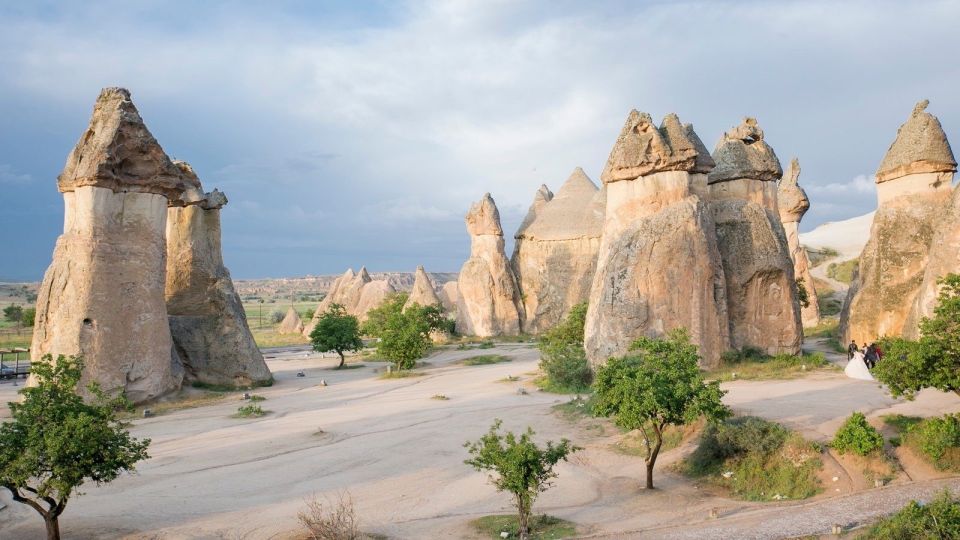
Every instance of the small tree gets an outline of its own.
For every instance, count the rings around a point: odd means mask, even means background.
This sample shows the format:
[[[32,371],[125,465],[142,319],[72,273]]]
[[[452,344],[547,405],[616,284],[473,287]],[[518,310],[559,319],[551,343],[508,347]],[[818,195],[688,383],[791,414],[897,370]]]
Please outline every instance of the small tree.
[[[532,505],[539,494],[549,488],[557,474],[552,468],[561,460],[566,460],[568,455],[580,449],[564,438],[557,444],[548,440],[545,448],[541,448],[532,441],[533,431],[529,426],[519,437],[508,431],[505,435],[499,432],[502,422],[497,418],[486,434],[477,441],[464,443],[472,457],[464,462],[479,471],[491,471],[490,481],[498,491],[506,491],[513,495],[518,514],[520,540],[528,538]]]
[[[831,445],[835,449],[842,454],[851,452],[864,457],[869,453],[883,448],[883,437],[878,430],[868,423],[864,414],[859,412],[854,412],[837,431]]]
[[[960,395],[960,274],[949,274],[939,281],[942,286],[933,318],[923,318],[919,325],[921,337],[917,342],[899,338],[886,338],[880,341],[884,359],[876,364],[874,372],[877,379],[886,384],[895,397],[904,396],[911,400],[919,390],[929,387]]]
[[[377,350],[380,355],[392,361],[397,369],[409,369],[415,366],[416,360],[424,356],[431,346],[430,331],[443,327],[444,319],[442,312],[438,306],[425,307],[415,304],[404,310],[407,294],[396,294],[386,299],[383,304],[369,313],[367,322],[364,327],[365,334],[378,336]]]
[[[18,305],[12,304],[4,308],[3,307],[4,318],[9,322],[19,322],[22,317],[23,308]]]
[[[342,368],[345,363],[344,353],[348,351],[357,351],[363,348],[363,343],[360,337],[360,326],[358,320],[355,316],[347,314],[344,307],[339,304],[332,304],[328,310],[319,318],[315,327],[311,332],[310,336],[314,351],[320,352],[335,351],[340,357],[340,362],[336,369]]]
[[[584,340],[584,329],[587,307],[586,302],[574,306],[563,321],[542,336],[538,345],[541,352],[540,366],[546,375],[550,388],[566,392],[578,392],[586,390],[592,381],[593,374],[586,356],[583,344]]]
[[[22,311],[21,320],[22,325],[29,328],[34,326],[35,322],[36,312],[36,308],[30,307],[32,308],[27,308]]]
[[[135,463],[147,458],[149,439],[139,440],[132,438],[126,429],[127,425],[117,419],[115,412],[119,406],[130,406],[123,397],[108,399],[95,383],[87,387],[93,398],[92,403],[85,403],[76,390],[84,367],[80,358],[59,356],[55,362],[48,355],[31,366],[36,385],[21,390],[23,401],[8,403],[13,420],[0,425],[0,485],[10,492],[14,501],[25,504],[36,510],[45,521],[48,540],[60,539],[58,519],[75,490],[87,480],[99,484],[112,481],[125,471],[133,471]]]
[[[594,385],[596,391],[594,409],[598,415],[613,416],[616,424],[626,429],[640,431],[645,445],[646,487],[653,490],[653,469],[663,441],[663,431],[669,425],[685,425],[704,415],[708,420],[722,420],[732,413],[720,400],[724,394],[717,381],[704,382],[698,367],[699,356],[695,345],[691,344],[685,330],[679,329],[670,333],[667,339],[640,338],[632,344],[630,356],[610,359],[607,364],[598,370]]]

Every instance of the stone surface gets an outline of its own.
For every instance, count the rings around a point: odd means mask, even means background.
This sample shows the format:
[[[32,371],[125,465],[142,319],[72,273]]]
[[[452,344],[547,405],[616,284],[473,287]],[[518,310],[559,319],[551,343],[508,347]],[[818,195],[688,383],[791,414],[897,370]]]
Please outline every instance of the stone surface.
[[[960,188],[955,187],[949,208],[944,220],[935,233],[931,245],[929,258],[918,293],[904,327],[904,336],[913,339],[919,338],[919,324],[923,317],[932,317],[940,290],[938,281],[949,273],[960,273]]]
[[[605,191],[600,190],[578,166],[553,198],[543,198],[545,186],[538,191],[524,224],[517,233],[514,253],[511,262],[520,288],[525,316],[522,329],[527,333],[538,334],[551,328],[561,321],[574,305],[588,301],[603,229],[603,218],[605,207]]]
[[[535,194],[534,200],[530,207],[514,238],[522,238],[527,228],[535,221],[538,214],[545,204],[553,199],[554,195],[546,185],[541,185]]]
[[[612,356],[625,354],[634,340],[641,336],[659,337],[676,328],[686,328],[699,348],[704,365],[715,365],[728,346],[728,327],[725,283],[712,220],[706,204],[693,190],[693,182],[710,161],[697,155],[702,146],[691,127],[682,125],[676,115],[668,115],[660,128],[654,127],[648,114],[632,111],[615,145],[602,175],[606,191],[604,221],[596,271],[592,283],[585,330],[585,347],[592,364],[600,364]]]
[[[425,307],[428,306],[442,305],[442,301],[435,291],[432,281],[422,265],[417,267],[415,274],[415,281],[404,308],[405,309],[415,304]]]
[[[222,261],[220,211],[227,198],[216,190],[196,204],[169,207],[167,214],[166,237],[166,305],[173,340],[178,357],[183,365],[186,380],[218,385],[248,386],[272,381],[272,376],[250,331],[239,295],[235,291],[230,274]],[[194,172],[186,163],[176,162],[186,176],[196,179]]]
[[[926,99],[917,103],[909,119],[899,129],[896,138],[885,155],[875,176],[878,183],[916,173],[953,172],[957,170],[957,163],[947,138],[938,119],[925,111],[929,103]]]
[[[884,159],[877,176],[878,209],[874,216],[870,237],[860,257],[858,273],[849,290],[841,316],[840,329],[844,343],[854,338],[858,343],[873,341],[884,336],[915,335],[919,317],[931,311],[936,279],[935,274],[946,270],[952,265],[950,252],[955,232],[949,230],[953,223],[951,205],[951,184],[953,177],[952,153],[937,119],[924,111],[927,102],[921,102],[898,131],[897,137]]]
[[[85,361],[82,386],[95,381],[107,392],[123,392],[134,402],[148,401],[180,386],[183,373],[173,348],[164,295],[166,246],[165,233],[169,199],[179,202],[188,182],[145,127],[126,90],[110,88],[101,92],[88,128],[69,156],[57,183],[65,202],[64,232],[57,240],[51,265],[46,272],[38,295],[36,321],[31,351],[32,361],[40,361],[44,355],[82,355]]]
[[[803,188],[799,186],[798,181],[800,170],[799,160],[794,157],[780,181],[777,195],[780,219],[783,225],[787,240],[790,253],[794,266],[794,275],[798,282],[802,279],[802,283],[807,293],[808,306],[801,306],[801,319],[804,327],[813,327],[818,325],[820,320],[819,314],[818,299],[810,269],[810,263],[805,248],[800,244],[799,235],[799,224],[810,205],[809,200]]]
[[[290,307],[284,317],[277,329],[278,333],[283,334],[303,333],[304,329],[304,325],[298,312],[292,307]]]
[[[390,295],[397,291],[387,280],[372,280],[363,284],[360,290],[360,294],[355,305],[350,308],[349,312],[357,317],[360,322],[366,321],[368,312],[373,309],[377,308]]]
[[[784,227],[779,218],[776,181],[783,172],[774,151],[763,139],[763,132],[753,118],[747,118],[741,125],[726,133],[718,143],[713,156],[717,166],[709,175],[709,198],[726,284],[726,296],[730,329],[730,346],[736,349],[757,348],[768,354],[799,354],[803,336],[801,318],[794,273],[794,265]]]
[[[354,277],[354,273],[351,267],[346,271],[333,282],[326,296],[322,299],[315,312],[311,320],[304,326],[303,333],[308,338],[320,317],[335,303],[343,305],[343,299],[341,290],[345,288],[346,283],[350,282]]]
[[[745,178],[755,180],[775,182],[782,176],[783,172],[779,161],[773,150],[764,140],[763,130],[759,128],[756,119],[747,117],[740,125],[725,133],[715,148],[713,155],[716,166],[708,175],[708,182],[712,184]]]
[[[455,315],[457,311],[457,307],[459,302],[459,290],[457,281],[449,281],[442,286],[438,294],[444,309],[447,314]]]
[[[522,305],[515,277],[504,251],[504,241],[498,211],[495,203],[488,192],[479,202],[473,204],[464,219],[471,238],[471,255],[461,269],[458,280],[459,298],[456,327],[459,334],[485,337],[501,335],[517,335],[521,332]]]

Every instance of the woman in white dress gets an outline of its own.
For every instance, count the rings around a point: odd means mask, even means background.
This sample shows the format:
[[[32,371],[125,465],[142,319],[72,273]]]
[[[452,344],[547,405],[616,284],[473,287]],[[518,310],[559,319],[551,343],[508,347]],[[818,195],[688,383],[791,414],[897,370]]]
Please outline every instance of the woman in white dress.
[[[875,380],[872,376],[865,362],[865,358],[862,351],[857,351],[848,363],[844,371],[847,376],[855,379],[872,381]]]

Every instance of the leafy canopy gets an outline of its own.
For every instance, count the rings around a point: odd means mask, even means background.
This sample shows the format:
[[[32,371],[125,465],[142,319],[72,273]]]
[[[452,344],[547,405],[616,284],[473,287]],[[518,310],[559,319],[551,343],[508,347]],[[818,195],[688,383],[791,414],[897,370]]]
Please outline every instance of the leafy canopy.
[[[593,378],[593,373],[587,360],[584,348],[584,330],[587,308],[586,302],[574,306],[564,320],[541,337],[538,346],[541,352],[540,366],[547,378],[547,388],[561,392],[582,392],[587,390]]]
[[[837,431],[831,445],[835,449],[842,454],[851,452],[864,457],[875,450],[883,449],[883,437],[878,430],[868,423],[863,413],[856,412],[851,415]]]
[[[431,346],[430,331],[445,327],[445,318],[439,306],[421,306],[416,303],[404,310],[404,305],[408,297],[406,293],[398,293],[390,296],[379,306],[368,313],[368,319],[363,329],[364,333],[378,337],[377,350],[378,354],[394,363],[397,369],[409,369],[415,366],[416,360],[424,356]]]
[[[314,328],[311,332],[310,337],[314,350],[318,352],[326,352],[333,351],[339,354],[342,361],[343,353],[347,351],[358,351],[364,346],[360,336],[360,326],[358,320],[355,316],[347,314],[345,308],[339,304],[332,304],[326,312],[322,314]]]
[[[942,286],[933,318],[924,318],[919,324],[921,337],[917,342],[899,338],[886,338],[880,341],[884,359],[874,368],[874,375],[887,386],[895,397],[904,396],[911,400],[919,390],[929,387],[960,395],[960,274],[949,274],[939,281]]]

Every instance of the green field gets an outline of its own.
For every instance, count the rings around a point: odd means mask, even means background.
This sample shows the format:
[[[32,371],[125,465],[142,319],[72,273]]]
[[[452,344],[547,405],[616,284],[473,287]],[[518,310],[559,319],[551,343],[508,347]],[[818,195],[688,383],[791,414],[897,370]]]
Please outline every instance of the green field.
[[[243,304],[249,326],[256,342],[259,347],[273,347],[305,344],[309,342],[307,338],[298,334],[278,334],[277,329],[280,324],[272,322],[272,314],[276,311],[285,314],[291,306],[298,312],[304,324],[308,323],[319,302],[275,302],[247,302]]]

